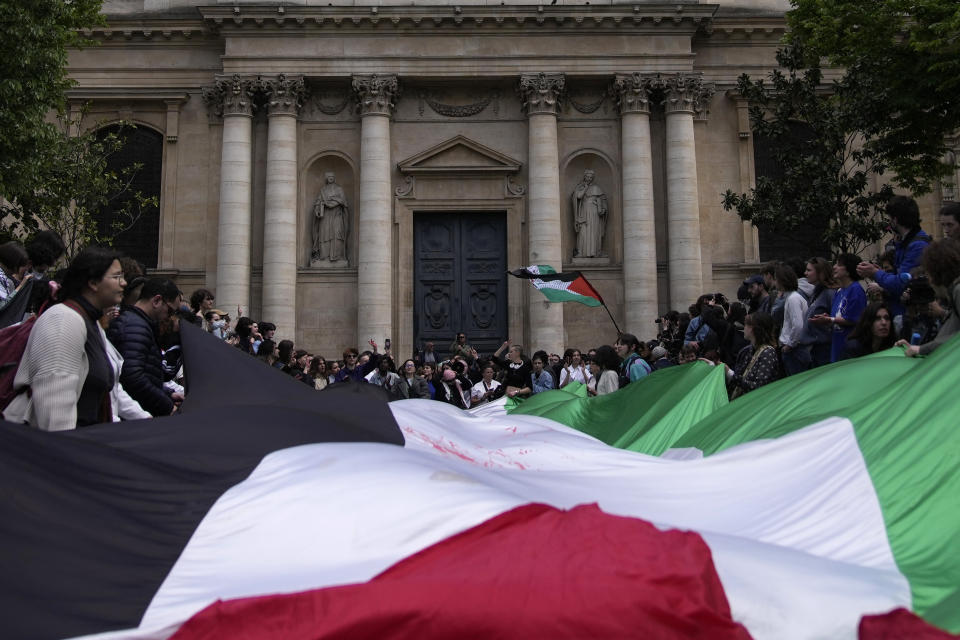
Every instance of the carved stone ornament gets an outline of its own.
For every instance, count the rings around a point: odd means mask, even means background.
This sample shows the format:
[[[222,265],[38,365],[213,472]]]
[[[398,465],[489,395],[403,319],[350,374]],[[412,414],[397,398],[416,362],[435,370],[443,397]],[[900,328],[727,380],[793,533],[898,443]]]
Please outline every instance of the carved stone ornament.
[[[354,76],[352,80],[352,86],[357,102],[357,111],[361,116],[370,115],[383,115],[390,116],[400,95],[400,90],[397,75],[365,75],[363,76]]]
[[[526,187],[523,185],[515,182],[515,176],[509,175],[505,177],[504,185],[506,196],[521,197],[526,193]]]
[[[703,83],[702,74],[681,74],[670,76],[657,76],[652,81],[654,87],[662,89],[664,93],[663,100],[664,108],[666,113],[678,113],[682,112],[695,113],[701,113],[705,111],[708,103],[714,92],[713,86]]]
[[[563,74],[525,74],[521,76],[519,88],[523,108],[527,115],[540,114],[558,115],[565,93],[565,78]]]
[[[282,114],[297,116],[306,94],[306,90],[303,77],[280,74],[275,77],[259,78],[259,87],[265,96],[268,115]]]
[[[319,94],[312,102],[321,113],[328,115],[338,115],[349,104],[351,97],[350,93],[346,91],[340,94],[335,95]],[[326,97],[338,98],[339,102],[331,106],[324,103],[323,100]]]
[[[251,116],[255,110],[254,97],[258,88],[258,80],[254,78],[241,77],[239,74],[228,78],[217,78],[212,87],[203,88],[203,96],[204,100],[217,117],[229,115],[240,115]]]
[[[425,102],[437,114],[449,117],[468,117],[479,114],[488,106],[493,103],[493,111],[495,115],[499,112],[499,92],[495,91],[473,103],[465,105],[453,105],[445,104],[439,101],[432,95],[424,90],[419,93],[419,114],[422,116],[424,112],[423,106]]]
[[[607,98],[607,95],[601,95],[598,100],[590,103],[581,103],[574,99],[573,95],[567,95],[567,101],[570,106],[577,111],[584,114],[590,114],[595,112],[602,106],[603,106]],[[604,113],[606,112],[606,108],[604,108]]]
[[[408,197],[413,194],[415,186],[415,178],[411,174],[404,177],[402,184],[401,184],[395,188],[395,195],[398,197]]]
[[[617,75],[611,88],[611,92],[614,96],[621,114],[633,113],[650,114],[652,78],[636,73],[627,75]]]

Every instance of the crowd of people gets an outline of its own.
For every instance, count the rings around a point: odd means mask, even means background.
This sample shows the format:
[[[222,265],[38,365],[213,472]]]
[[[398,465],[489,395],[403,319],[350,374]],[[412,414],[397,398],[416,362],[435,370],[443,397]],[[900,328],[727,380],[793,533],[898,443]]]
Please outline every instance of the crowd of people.
[[[33,278],[29,315],[15,335],[28,336],[12,384],[12,399],[3,409],[3,418],[52,431],[110,421],[172,415],[184,400],[178,329],[180,322],[196,323],[215,337],[318,391],[335,384],[360,383],[381,386],[391,399],[420,398],[446,402],[464,409],[502,398],[521,398],[578,383],[592,396],[606,395],[664,368],[700,361],[723,367],[732,399],[777,380],[840,360],[871,354],[901,344],[909,356],[930,354],[960,329],[960,204],[947,204],[940,213],[945,238],[936,242],[919,227],[919,210],[914,199],[897,195],[886,208],[895,240],[873,262],[845,252],[831,260],[819,257],[774,261],[744,280],[734,301],[719,293],[704,293],[685,312],[671,311],[657,320],[657,332],[645,341],[628,332],[585,352],[572,346],[560,354],[536,350],[529,357],[522,346],[507,339],[494,353],[480,354],[460,332],[443,354],[429,341],[397,367],[388,338],[382,348],[371,338],[368,349],[346,348],[338,359],[327,359],[276,335],[276,326],[241,315],[234,324],[229,313],[216,308],[213,292],[198,288],[186,302],[174,281],[148,277],[137,263],[103,247],[84,248],[55,279],[46,274],[65,252],[62,241],[49,231],[37,235],[25,248],[14,242],[0,245],[0,313]]]

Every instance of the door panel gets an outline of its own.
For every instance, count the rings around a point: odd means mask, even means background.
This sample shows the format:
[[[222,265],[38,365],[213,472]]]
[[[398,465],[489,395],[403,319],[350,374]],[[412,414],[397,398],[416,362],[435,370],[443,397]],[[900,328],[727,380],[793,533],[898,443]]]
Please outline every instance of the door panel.
[[[417,213],[414,218],[415,303],[414,340],[417,348],[427,341],[433,341],[437,350],[443,355],[458,331],[465,331],[469,340],[481,353],[490,354],[506,339],[507,306],[506,267],[506,219],[504,213]]]

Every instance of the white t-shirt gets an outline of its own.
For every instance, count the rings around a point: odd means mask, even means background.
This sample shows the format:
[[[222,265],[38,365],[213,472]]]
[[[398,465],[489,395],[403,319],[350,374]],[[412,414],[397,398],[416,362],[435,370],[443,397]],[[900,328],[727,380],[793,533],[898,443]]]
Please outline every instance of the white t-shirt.
[[[479,400],[486,392],[495,390],[501,386],[499,382],[495,380],[491,381],[488,388],[482,379],[471,388],[471,398],[473,403],[476,404]]]
[[[569,381],[576,381],[585,384],[592,378],[590,371],[585,367],[580,367],[566,366],[561,369],[560,380],[560,385],[562,386],[566,385]]]

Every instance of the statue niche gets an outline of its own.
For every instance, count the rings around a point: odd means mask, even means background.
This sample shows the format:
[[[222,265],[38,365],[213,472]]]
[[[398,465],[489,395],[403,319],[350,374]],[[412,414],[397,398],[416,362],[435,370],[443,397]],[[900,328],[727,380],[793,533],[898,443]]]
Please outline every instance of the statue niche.
[[[608,209],[607,197],[601,188],[594,183],[595,173],[592,169],[586,169],[581,180],[572,191],[572,206],[576,236],[576,247],[574,253],[574,258],[596,258],[605,256],[602,248]]]
[[[347,240],[349,232],[349,208],[344,190],[336,181],[335,173],[331,171],[324,174],[324,183],[313,205],[311,266],[347,266]]]

